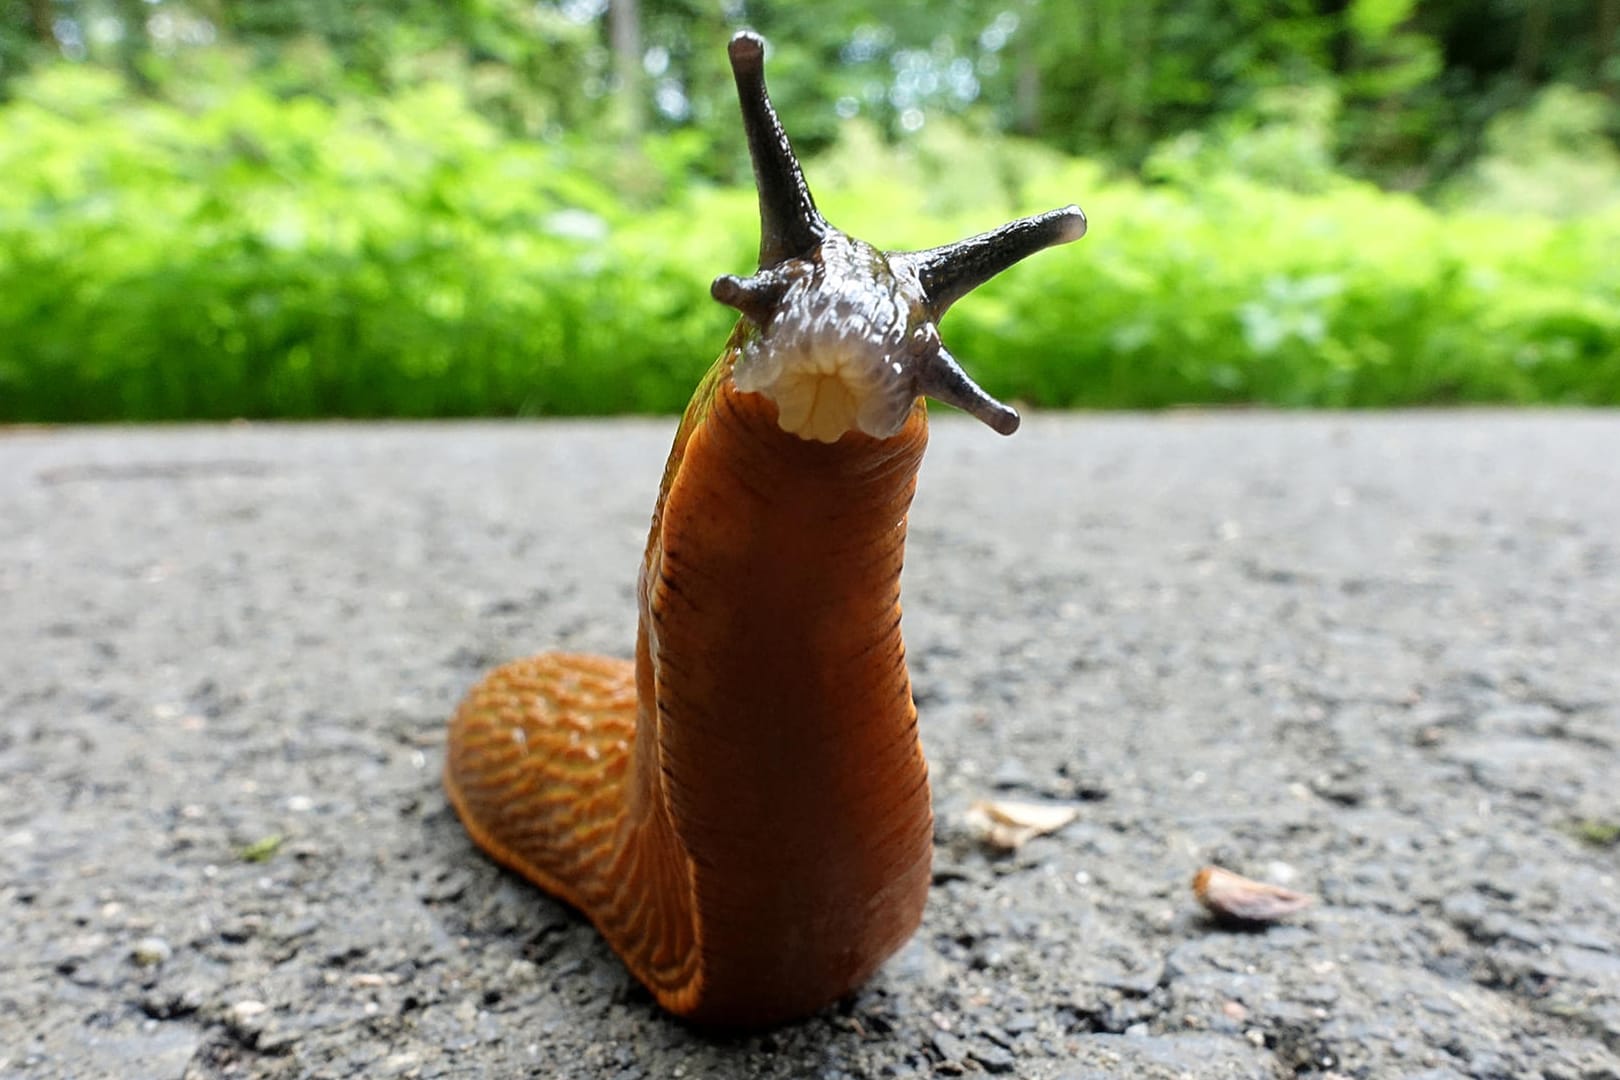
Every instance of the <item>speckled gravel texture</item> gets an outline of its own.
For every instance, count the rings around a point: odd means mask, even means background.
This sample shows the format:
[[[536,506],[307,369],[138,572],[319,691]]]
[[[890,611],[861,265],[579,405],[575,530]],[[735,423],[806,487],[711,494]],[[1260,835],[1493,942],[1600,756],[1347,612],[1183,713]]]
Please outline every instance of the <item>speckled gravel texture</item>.
[[[0,432],[0,1077],[908,1077],[988,1073],[1031,1078],[1230,1077],[1620,1078],[1620,415],[1463,413],[1402,415],[1035,416],[1010,440],[958,420],[938,422],[912,518],[905,624],[938,814],[935,884],[922,931],[864,990],[816,1017],[768,1034],[715,1037],[662,1016],[583,919],[481,857],[448,809],[438,783],[443,723],[462,692],[489,664],[548,647],[628,653],[635,577],[671,421],[395,426],[272,426]],[[1188,882],[1209,861],[1315,894],[1317,905],[1265,931],[1223,929],[1196,908]],[[970,801],[986,795],[1078,803],[1079,821],[1008,856],[987,853],[960,821]]]

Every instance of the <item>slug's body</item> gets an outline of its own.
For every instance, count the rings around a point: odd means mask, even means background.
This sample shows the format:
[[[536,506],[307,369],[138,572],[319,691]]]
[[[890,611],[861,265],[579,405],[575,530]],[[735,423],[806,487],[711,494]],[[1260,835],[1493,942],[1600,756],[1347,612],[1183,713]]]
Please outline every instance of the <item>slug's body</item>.
[[[451,785],[466,820],[506,822],[506,836],[480,837],[499,858],[590,913],[636,974],[674,1012],[732,1023],[761,1023],[812,1010],[860,982],[912,932],[928,885],[932,834],[929,796],[899,632],[898,583],[906,512],[927,430],[921,412],[894,441],[859,437],[828,446],[783,433],[769,402],[716,381],[704,420],[686,426],[655,522],[640,580],[641,625],[635,662],[552,656],[508,666],[474,691],[456,727]],[[506,776],[526,778],[525,790],[514,792]],[[542,746],[544,765],[525,767]]]
[[[718,278],[713,293],[746,315],[686,412],[665,472],[639,582],[640,625],[634,662],[550,653],[495,670],[471,691],[452,723],[445,786],[474,839],[495,858],[584,911],[666,1009],[705,1023],[755,1026],[808,1014],[858,985],[915,930],[930,880],[931,800],[900,633],[899,584],[906,518],[928,432],[921,392],[957,403],[1003,431],[1016,426],[1017,415],[978,390],[940,345],[934,321],[966,289],[1031,251],[1079,235],[1085,220],[1071,207],[930,253],[881,253],[830,228],[818,215],[763,89],[761,41],[740,33],[730,47],[762,199],[761,271],[750,279]]]

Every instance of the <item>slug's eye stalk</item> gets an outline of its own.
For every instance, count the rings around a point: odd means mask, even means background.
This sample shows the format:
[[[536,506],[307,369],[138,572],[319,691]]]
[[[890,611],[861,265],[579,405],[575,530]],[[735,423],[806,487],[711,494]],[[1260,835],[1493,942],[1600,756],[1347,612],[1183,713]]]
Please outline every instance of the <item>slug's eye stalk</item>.
[[[722,274],[711,286],[713,298],[740,311],[757,330],[742,336],[731,377],[738,391],[762,394],[776,403],[781,428],[807,439],[833,443],[853,428],[880,439],[895,435],[904,426],[921,394],[966,411],[1002,435],[1018,428],[1019,415],[980,388],[941,344],[936,323],[958,299],[1004,269],[1046,247],[1078,239],[1086,233],[1086,216],[1074,205],[1019,220],[956,243],[917,252],[883,252],[830,226],[817,210],[797,160],[767,94],[763,69],[764,41],[745,30],[732,37],[729,50],[758,191],[761,225],[758,273],[745,278]]]
[[[739,31],[730,41],[728,53],[739,95],[745,129],[757,187],[761,216],[760,269],[770,269],[790,258],[811,256],[830,228],[815,206],[794,152],[770,100],[764,78],[764,39],[750,31]]]
[[[908,263],[915,268],[934,319],[939,319],[958,299],[1016,263],[1048,247],[1080,239],[1087,231],[1087,221],[1081,208],[1072,204],[1063,208],[1017,220],[990,231],[948,245],[911,253],[890,253],[890,258]]]

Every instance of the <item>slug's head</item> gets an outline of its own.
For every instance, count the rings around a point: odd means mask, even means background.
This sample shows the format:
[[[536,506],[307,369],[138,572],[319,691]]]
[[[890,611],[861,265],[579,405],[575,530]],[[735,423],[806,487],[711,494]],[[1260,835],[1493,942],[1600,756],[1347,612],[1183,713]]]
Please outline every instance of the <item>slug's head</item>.
[[[764,41],[745,30],[733,36],[729,48],[759,195],[761,236],[758,273],[745,278],[722,274],[710,288],[714,298],[740,311],[758,330],[745,336],[731,376],[739,390],[761,393],[775,401],[782,428],[801,437],[831,443],[853,428],[882,439],[899,432],[919,395],[932,397],[970,413],[1000,433],[1011,434],[1020,424],[1017,412],[988,395],[965,373],[941,342],[936,323],[956,300],[1010,265],[1046,247],[1084,236],[1087,220],[1076,205],[1050,211],[953,244],[917,252],[883,252],[830,226],[817,210],[797,160],[768,97],[763,76]]]

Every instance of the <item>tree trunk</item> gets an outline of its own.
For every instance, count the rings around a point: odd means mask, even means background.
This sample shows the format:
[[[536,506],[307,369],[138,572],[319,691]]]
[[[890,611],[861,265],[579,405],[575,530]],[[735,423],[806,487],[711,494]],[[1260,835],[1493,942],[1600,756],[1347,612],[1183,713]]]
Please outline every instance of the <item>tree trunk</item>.
[[[233,16],[229,0],[203,0],[198,6],[203,15],[211,21],[221,38],[229,38],[235,28]]]
[[[1599,0],[1597,16],[1597,37],[1595,55],[1595,74],[1597,84],[1612,96],[1620,95],[1620,72],[1615,65],[1615,51],[1620,32],[1620,0]]]
[[[1124,73],[1119,121],[1121,137],[1130,145],[1144,145],[1150,137],[1152,101],[1153,47],[1155,39],[1156,3],[1151,0],[1139,0],[1123,10],[1122,30],[1128,59]]]
[[[55,48],[58,44],[55,37],[51,6],[51,0],[29,0],[29,8],[35,37],[40,43]]]
[[[142,93],[150,93],[153,87],[141,64],[150,50],[150,41],[147,28],[148,5],[142,0],[118,0],[117,8],[123,27],[123,33],[118,45],[118,57],[120,66],[132,85]]]
[[[1543,64],[1550,16],[1550,5],[1548,0],[1530,0],[1521,32],[1514,64],[1515,74],[1526,83],[1534,83]]]
[[[630,140],[640,135],[644,125],[643,66],[639,0],[611,0],[609,7],[610,37],[616,80],[617,111],[622,135]]]
[[[1015,124],[1017,131],[1027,136],[1037,136],[1041,128],[1041,77],[1035,39],[1039,31],[1034,6],[1030,5],[1025,8],[1025,17],[1016,35]]]

